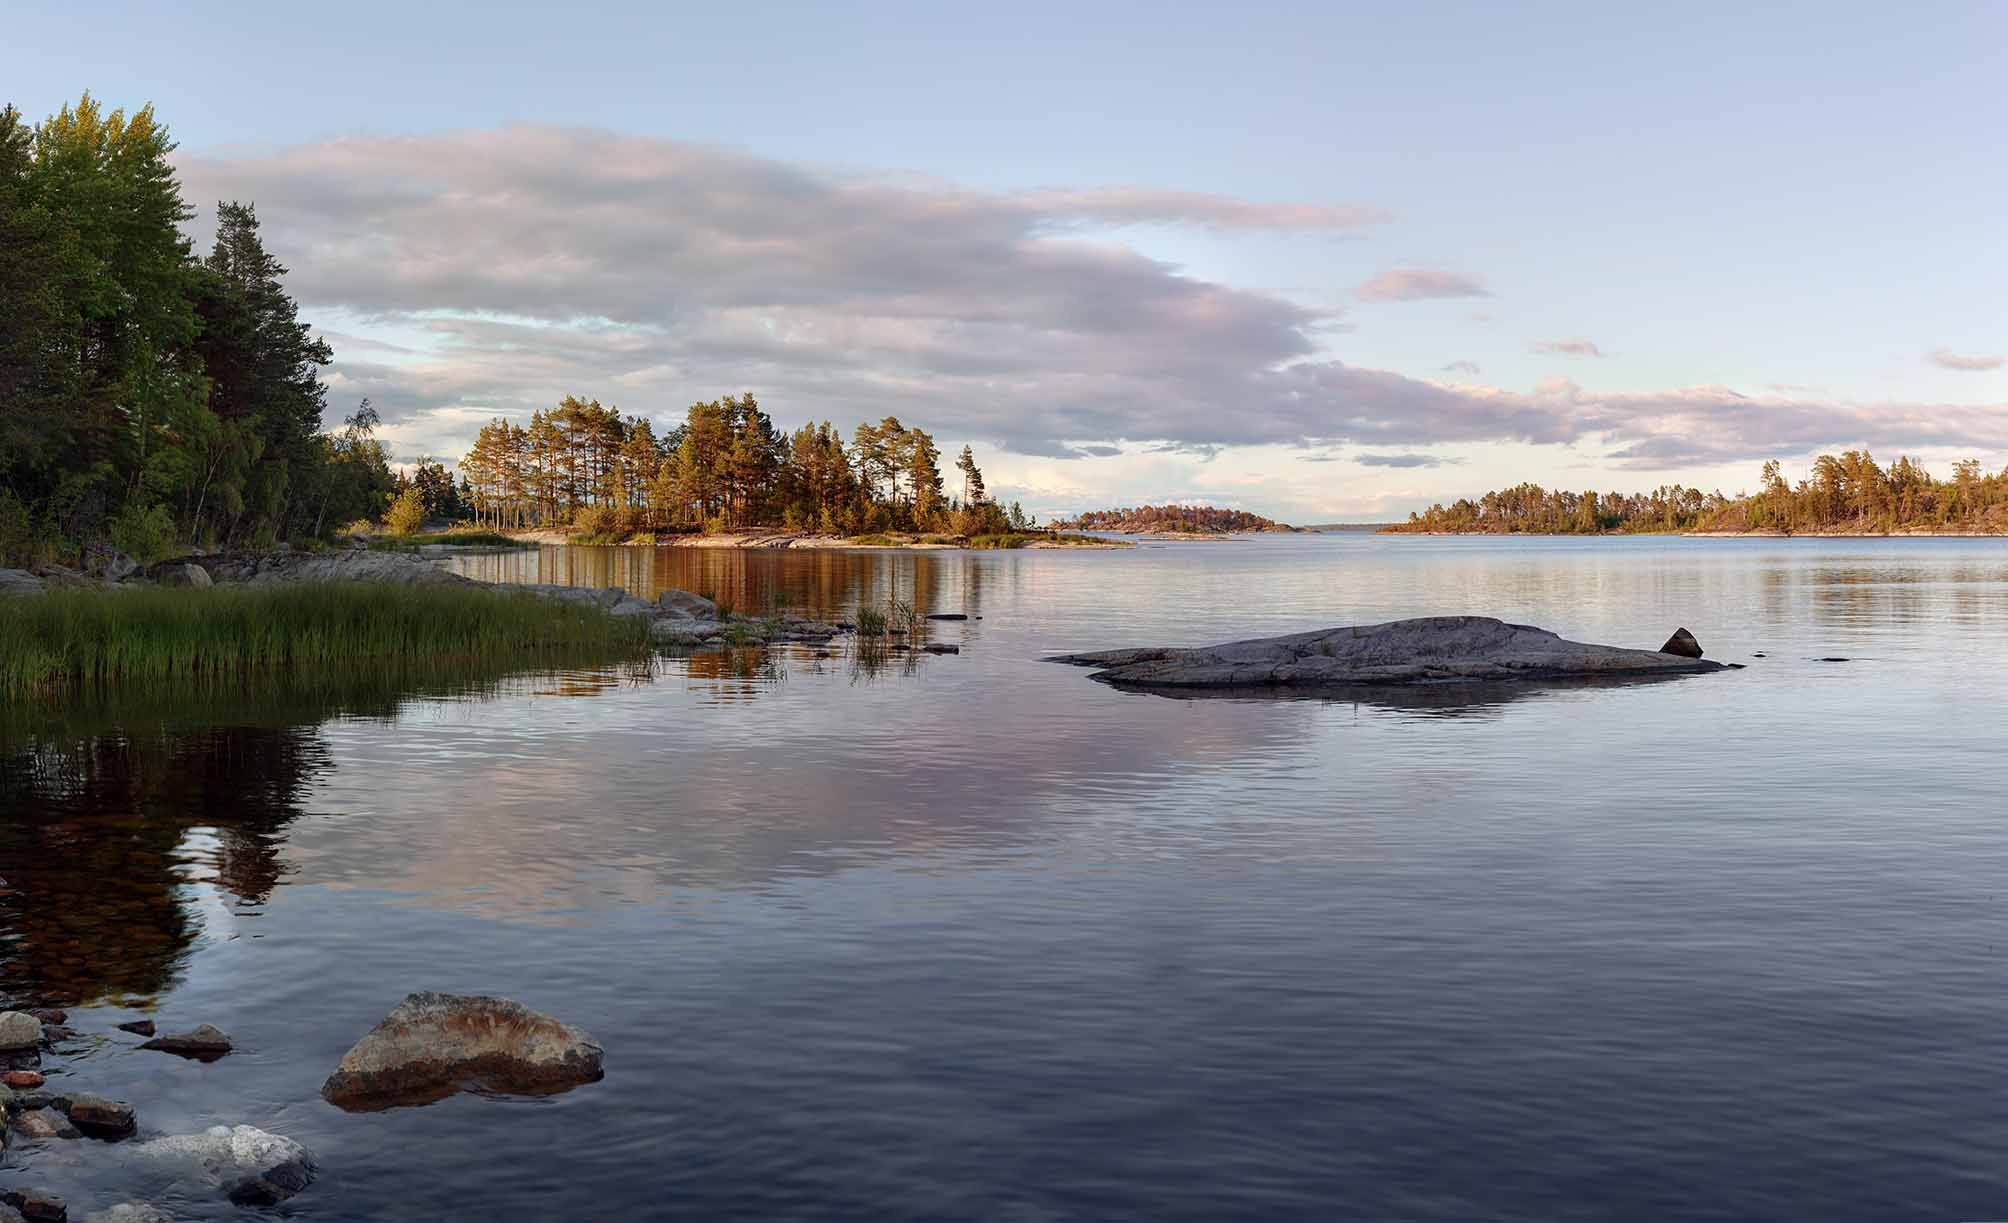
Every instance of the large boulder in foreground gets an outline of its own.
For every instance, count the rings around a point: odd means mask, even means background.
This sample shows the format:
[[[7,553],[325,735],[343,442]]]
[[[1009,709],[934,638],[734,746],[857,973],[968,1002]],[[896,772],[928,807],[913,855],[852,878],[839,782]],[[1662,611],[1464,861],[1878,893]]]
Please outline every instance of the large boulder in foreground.
[[[1065,655],[1047,660],[1097,668],[1099,678],[1116,684],[1146,687],[1340,686],[1639,677],[1722,670],[1723,664],[1659,652],[1572,642],[1543,629],[1477,616],[1443,616],[1346,627],[1190,649],[1160,647]]]
[[[503,998],[457,995],[413,993],[348,1051],[321,1089],[323,1097],[346,1110],[359,1111],[433,1102],[469,1085],[505,1093],[550,1094],[602,1078],[603,1049],[583,1031]]]

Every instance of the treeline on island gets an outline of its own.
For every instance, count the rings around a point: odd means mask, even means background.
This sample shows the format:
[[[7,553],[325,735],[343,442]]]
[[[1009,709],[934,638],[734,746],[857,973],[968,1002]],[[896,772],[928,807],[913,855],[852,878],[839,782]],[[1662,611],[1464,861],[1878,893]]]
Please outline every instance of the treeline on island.
[[[995,503],[967,446],[945,478],[934,438],[889,416],[843,437],[830,423],[784,433],[748,393],[692,405],[679,425],[660,437],[649,420],[571,396],[523,424],[494,420],[456,467],[426,458],[398,471],[367,399],[332,429],[323,427],[330,345],[312,335],[283,284],[287,270],[264,248],[250,203],[219,202],[212,249],[199,256],[182,228],[194,218],[168,158],[175,145],[150,106],[129,115],[86,97],[36,125],[10,106],[0,112],[0,566],[77,563],[103,545],[143,562],[197,547],[265,549],[280,541],[309,547],[343,529],[388,527],[407,536],[427,523],[475,521],[498,527],[567,526],[588,540],[760,526],[858,536],[893,531],[980,537],[1010,547],[1034,522],[1019,506]]]
[[[1084,512],[1069,520],[1055,524],[1056,529],[1126,533],[1174,533],[1219,534],[1294,530],[1288,526],[1246,511],[1198,505],[1171,504],[1162,506],[1143,506]]]
[[[102,541],[144,560],[194,542],[255,543],[319,534],[339,523],[380,512],[397,483],[366,404],[334,433],[320,428],[326,394],[317,370],[333,358],[326,343],[311,337],[281,283],[286,270],[262,247],[257,216],[247,203],[219,204],[213,248],[199,258],[180,227],[192,218],[167,157],[174,146],[150,107],[128,115],[86,97],[32,127],[13,106],[0,111],[0,563],[44,563]]]
[[[1914,532],[2008,533],[2008,471],[1988,474],[1977,459],[1955,462],[1951,479],[1939,479],[1907,456],[1881,467],[1866,450],[1850,450],[1838,456],[1821,455],[1796,485],[1786,479],[1777,460],[1763,464],[1759,491],[1731,496],[1671,484],[1643,493],[1550,490],[1529,483],[1413,513],[1407,522],[1384,526],[1383,531],[1449,534],[1826,533],[1867,534]]]
[[[588,539],[625,538],[649,533],[774,528],[855,536],[891,531],[979,536],[1026,530],[1034,524],[1018,504],[1004,508],[991,499],[969,446],[954,460],[955,482],[945,480],[933,436],[890,417],[856,426],[849,443],[829,421],[789,432],[778,429],[751,393],[690,405],[683,422],[660,437],[649,420],[571,396],[521,426],[499,418],[482,427],[472,450],[459,462],[464,487],[456,492],[478,521],[501,529],[566,524]]]

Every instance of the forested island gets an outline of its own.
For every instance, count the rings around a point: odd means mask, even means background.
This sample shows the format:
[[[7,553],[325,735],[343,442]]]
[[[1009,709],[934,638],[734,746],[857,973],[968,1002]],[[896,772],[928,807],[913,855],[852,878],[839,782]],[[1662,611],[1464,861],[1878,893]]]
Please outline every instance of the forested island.
[[[1383,526],[1384,532],[1439,534],[1841,534],[2008,534],[2008,471],[1988,473],[1977,459],[1955,462],[1950,480],[1937,478],[1907,456],[1881,467],[1866,450],[1850,450],[1838,456],[1819,455],[1807,476],[1792,484],[1774,459],[1763,466],[1758,491],[1730,496],[1672,484],[1642,493],[1549,490],[1529,483],[1413,513],[1407,522]]]
[[[1161,506],[1150,505],[1085,512],[1055,525],[1057,529],[1130,534],[1188,535],[1218,535],[1263,532],[1288,532],[1296,529],[1246,511],[1199,505],[1172,504]]]
[[[502,530],[567,525],[581,542],[650,542],[657,534],[700,533],[715,536],[752,528],[872,539],[896,532],[987,541],[1032,530],[1035,522],[1015,502],[1007,508],[992,500],[969,446],[954,461],[957,482],[950,488],[940,468],[940,452],[931,434],[890,417],[857,426],[849,443],[830,422],[803,426],[791,434],[779,429],[750,393],[690,405],[683,422],[659,438],[651,421],[571,396],[521,426],[499,418],[482,427],[472,450],[459,463],[463,484],[456,490],[442,470],[429,476],[428,513],[450,516],[464,507],[476,523]]]

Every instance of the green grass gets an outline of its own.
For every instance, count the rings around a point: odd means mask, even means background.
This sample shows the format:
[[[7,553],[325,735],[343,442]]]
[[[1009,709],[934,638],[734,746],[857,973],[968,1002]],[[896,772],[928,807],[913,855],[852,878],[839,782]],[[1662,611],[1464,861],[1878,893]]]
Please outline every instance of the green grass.
[[[973,536],[968,539],[965,546],[972,549],[1023,549],[1030,541],[1030,537],[1017,533],[1008,534],[993,534]]]
[[[219,676],[281,668],[371,661],[505,657],[546,650],[603,650],[610,654],[642,651],[649,641],[646,618],[612,618],[596,607],[477,587],[333,583],[227,589],[74,590],[0,600],[0,694],[17,694],[81,684]]]

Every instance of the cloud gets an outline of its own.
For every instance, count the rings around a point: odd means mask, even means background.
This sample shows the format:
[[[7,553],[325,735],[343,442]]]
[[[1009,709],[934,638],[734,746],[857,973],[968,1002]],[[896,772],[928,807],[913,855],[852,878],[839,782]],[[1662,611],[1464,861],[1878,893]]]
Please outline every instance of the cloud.
[[[1355,295],[1365,301],[1386,302],[1484,297],[1490,295],[1481,282],[1470,276],[1446,271],[1416,268],[1397,268],[1374,277],[1354,288]]]
[[[570,128],[514,127],[410,137],[337,139],[269,152],[177,156],[187,198],[252,200],[308,318],[346,335],[330,373],[332,416],[370,395],[399,441],[450,454],[488,414],[520,415],[574,392],[666,420],[695,399],[752,389],[785,425],[827,418],[843,426],[892,413],[948,438],[1049,458],[1162,455],[1204,461],[1241,446],[1364,447],[1376,455],[1452,443],[1515,442],[1596,447],[1639,469],[1802,453],[1816,447],[2008,449],[2008,411],[2000,406],[1858,403],[1808,396],[1748,396],[1718,386],[1606,395],[1555,379],[1524,392],[1412,377],[1335,360],[1321,345],[1333,315],[1281,297],[1199,279],[1107,235],[1109,225],[1182,224],[1236,232],[1350,234],[1380,215],[1361,206],[1256,202],[1149,188],[1011,193],[843,175],[695,144]],[[1545,350],[1598,355],[1596,345],[1573,339]]]
[[[1955,353],[1943,347],[1930,352],[1927,358],[1932,364],[1947,369],[1971,372],[1982,372],[1996,370],[2008,363],[2008,359],[2000,355],[1966,355]]]
[[[1577,356],[1584,356],[1601,358],[1605,355],[1595,343],[1584,339],[1570,339],[1568,340],[1535,342],[1529,345],[1529,350],[1536,353]]]
[[[1369,453],[1355,456],[1353,461],[1363,466],[1403,469],[1440,467],[1446,464],[1456,464],[1459,460],[1433,455],[1409,453],[1377,454]]]
[[[1442,367],[1442,372],[1449,373],[1457,373],[1475,376],[1481,372],[1480,367],[1474,362],[1467,360],[1455,360]]]

